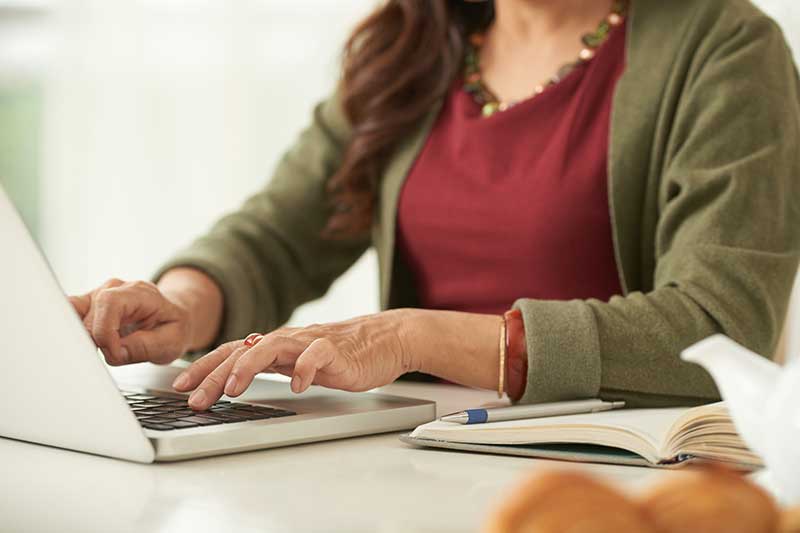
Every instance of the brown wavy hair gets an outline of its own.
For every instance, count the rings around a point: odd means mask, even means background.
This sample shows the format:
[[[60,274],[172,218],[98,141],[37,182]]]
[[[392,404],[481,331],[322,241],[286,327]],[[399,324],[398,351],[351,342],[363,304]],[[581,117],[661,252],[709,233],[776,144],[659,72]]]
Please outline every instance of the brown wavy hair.
[[[455,76],[460,72],[468,34],[486,28],[494,16],[493,1],[441,0],[389,0],[356,27],[344,47],[340,91],[341,103],[352,128],[351,136],[339,168],[326,185],[333,209],[324,233],[328,238],[347,238],[364,236],[370,229],[375,211],[379,181],[387,163],[400,142],[407,137],[447,91]]]

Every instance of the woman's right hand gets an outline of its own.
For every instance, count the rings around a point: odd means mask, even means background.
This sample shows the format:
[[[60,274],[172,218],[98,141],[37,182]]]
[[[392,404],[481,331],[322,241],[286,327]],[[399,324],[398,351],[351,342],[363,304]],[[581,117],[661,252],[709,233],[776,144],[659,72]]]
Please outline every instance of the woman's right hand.
[[[181,303],[179,298],[169,297],[153,283],[142,281],[125,282],[117,279],[111,279],[96,289],[82,296],[69,297],[71,302],[96,344],[102,351],[108,364],[115,366],[146,361],[158,364],[168,364],[189,350],[192,343],[192,331],[188,306]]]

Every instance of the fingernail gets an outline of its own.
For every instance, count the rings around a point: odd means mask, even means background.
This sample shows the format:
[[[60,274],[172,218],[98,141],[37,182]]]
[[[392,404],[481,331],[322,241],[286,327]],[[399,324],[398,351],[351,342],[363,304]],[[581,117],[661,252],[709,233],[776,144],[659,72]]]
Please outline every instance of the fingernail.
[[[204,390],[200,389],[192,394],[189,399],[188,402],[191,407],[202,407],[206,400],[206,394]]]
[[[296,376],[293,376],[291,381],[291,385],[290,385],[293,392],[298,393],[300,392],[301,381],[299,376],[295,375]]]
[[[235,395],[237,391],[237,380],[235,375],[231,374],[228,379],[225,386],[225,394],[230,395]]]
[[[123,346],[120,351],[122,360],[126,363],[130,361],[130,355],[129,351],[127,347]]]
[[[181,373],[181,374],[177,376],[172,385],[176,389],[185,389],[188,385],[188,377],[185,373]]]

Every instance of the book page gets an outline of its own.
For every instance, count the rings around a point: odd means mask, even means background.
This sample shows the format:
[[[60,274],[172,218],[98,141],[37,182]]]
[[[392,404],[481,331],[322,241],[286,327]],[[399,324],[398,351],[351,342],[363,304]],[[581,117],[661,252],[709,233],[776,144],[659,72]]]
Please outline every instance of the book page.
[[[614,446],[636,452],[655,462],[659,459],[658,452],[667,441],[669,432],[675,422],[689,409],[685,408],[670,408],[666,409],[627,409],[594,413],[468,425],[436,421],[421,426],[414,430],[412,437],[477,444],[532,444],[550,442],[571,442]]]

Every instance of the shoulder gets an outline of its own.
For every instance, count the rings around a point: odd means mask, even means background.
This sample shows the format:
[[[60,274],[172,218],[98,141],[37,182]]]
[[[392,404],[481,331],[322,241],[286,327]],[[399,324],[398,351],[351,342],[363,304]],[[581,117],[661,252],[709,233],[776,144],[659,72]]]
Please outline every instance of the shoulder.
[[[783,68],[793,64],[792,56],[780,26],[770,17],[748,0],[644,0],[632,0],[629,54],[632,63],[676,69],[690,79],[701,72],[708,63],[735,57],[742,72],[757,71],[780,64]]]
[[[778,24],[749,0],[671,0],[667,2],[660,0],[632,0],[632,15],[634,30],[640,35],[659,34],[666,46],[695,45],[706,42],[717,42],[726,40],[740,33],[745,32],[783,40],[783,34]]]
[[[693,0],[693,5],[696,30],[708,38],[719,42],[734,39],[738,36],[746,35],[749,39],[760,39],[775,40],[785,44],[783,33],[778,23],[760,9],[749,0]]]

